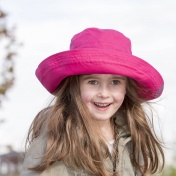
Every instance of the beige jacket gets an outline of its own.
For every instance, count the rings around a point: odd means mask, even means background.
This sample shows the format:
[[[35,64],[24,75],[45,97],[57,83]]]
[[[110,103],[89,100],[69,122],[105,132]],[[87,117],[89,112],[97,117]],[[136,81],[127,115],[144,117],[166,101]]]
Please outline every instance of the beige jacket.
[[[43,153],[45,148],[46,140],[46,136],[42,135],[34,141],[30,147],[29,151],[28,152],[25,157],[22,169],[21,174],[20,176],[91,176],[90,174],[86,173],[82,170],[78,171],[75,171],[65,166],[65,164],[61,161],[56,162],[44,171],[40,173],[29,170],[27,168],[34,166],[40,163],[41,159],[41,157],[40,157]],[[116,168],[119,172],[121,176],[139,176],[140,174],[135,172],[135,170],[132,165],[130,158],[130,145],[131,139],[130,134],[125,123],[122,118],[120,118],[116,119],[116,123],[124,127],[118,128],[117,135],[118,141],[119,139],[118,148],[119,154],[117,158],[116,159]],[[107,170],[112,172],[113,170],[113,163],[110,155],[105,161],[105,163]]]

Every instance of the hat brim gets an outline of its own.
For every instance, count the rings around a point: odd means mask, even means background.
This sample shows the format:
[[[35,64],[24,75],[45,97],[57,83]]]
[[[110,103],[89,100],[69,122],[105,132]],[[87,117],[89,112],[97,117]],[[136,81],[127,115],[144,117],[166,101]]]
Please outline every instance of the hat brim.
[[[122,75],[134,79],[145,91],[145,93],[141,93],[139,96],[148,100],[154,99],[160,96],[163,90],[164,81],[162,77],[158,71],[152,66],[149,63],[138,57],[124,53],[116,51],[97,49],[74,49],[76,50],[71,50],[58,53],[50,56],[41,62],[38,67],[36,71],[36,75],[39,80],[42,84],[51,94],[55,91],[62,80],[67,77],[72,75],[89,74],[113,74]]]

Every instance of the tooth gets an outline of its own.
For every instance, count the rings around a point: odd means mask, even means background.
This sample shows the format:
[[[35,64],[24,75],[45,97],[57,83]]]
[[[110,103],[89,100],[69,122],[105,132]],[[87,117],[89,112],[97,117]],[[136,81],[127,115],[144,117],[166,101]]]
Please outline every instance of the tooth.
[[[110,104],[104,103],[94,103],[98,106],[102,106],[100,107],[108,106]]]

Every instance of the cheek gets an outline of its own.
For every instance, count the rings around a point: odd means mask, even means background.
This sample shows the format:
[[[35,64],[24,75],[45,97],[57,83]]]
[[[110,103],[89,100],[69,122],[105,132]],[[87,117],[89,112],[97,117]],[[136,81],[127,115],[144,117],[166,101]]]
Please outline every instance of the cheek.
[[[122,96],[125,96],[126,94],[126,86],[122,88],[121,92]]]
[[[90,97],[87,95],[82,95],[81,97],[83,102],[86,103],[90,102]]]
[[[91,101],[91,97],[92,97],[89,91],[85,90],[81,90],[81,98],[84,103],[87,103]]]
[[[124,90],[122,91],[116,92],[114,96],[114,98],[115,96],[118,101],[123,101],[125,97],[126,93],[126,90]]]

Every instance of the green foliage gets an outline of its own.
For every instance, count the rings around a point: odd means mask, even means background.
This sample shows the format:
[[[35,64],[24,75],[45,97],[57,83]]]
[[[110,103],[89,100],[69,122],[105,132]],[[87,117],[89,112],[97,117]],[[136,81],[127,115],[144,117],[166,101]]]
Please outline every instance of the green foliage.
[[[175,167],[171,165],[167,165],[162,172],[163,173],[151,175],[154,176],[176,176],[176,167]],[[176,164],[176,163],[175,162],[175,164]]]
[[[0,52],[1,50],[0,55],[0,106],[1,104],[3,99],[7,93],[7,91],[11,88],[14,83],[14,77],[15,79],[14,70],[15,65],[14,62],[14,56],[18,55],[17,54],[16,50],[19,45],[16,40],[14,33],[15,28],[13,27],[9,27],[7,24],[7,15],[0,7]]]

